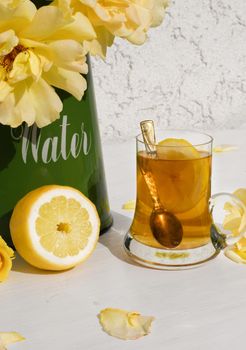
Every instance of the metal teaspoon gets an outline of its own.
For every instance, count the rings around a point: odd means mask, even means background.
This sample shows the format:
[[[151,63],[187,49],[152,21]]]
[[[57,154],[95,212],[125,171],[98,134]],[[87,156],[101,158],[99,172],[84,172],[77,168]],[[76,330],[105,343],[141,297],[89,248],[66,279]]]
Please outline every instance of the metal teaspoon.
[[[152,171],[146,171],[141,168],[141,169],[143,175],[154,205],[150,218],[150,226],[153,234],[156,240],[162,245],[167,248],[174,248],[180,244],[182,240],[183,234],[183,230],[182,225],[180,221],[174,214],[170,212],[165,209],[160,201],[155,181],[151,172]],[[152,120],[147,120],[140,123],[140,124],[144,141],[148,155],[156,156],[156,149],[155,145],[156,143],[155,139],[154,124]]]

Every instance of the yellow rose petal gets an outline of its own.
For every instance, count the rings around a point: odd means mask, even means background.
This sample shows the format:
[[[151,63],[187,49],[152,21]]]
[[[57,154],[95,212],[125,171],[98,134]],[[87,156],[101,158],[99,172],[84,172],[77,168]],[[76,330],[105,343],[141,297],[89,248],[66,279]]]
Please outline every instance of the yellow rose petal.
[[[233,246],[225,249],[224,253],[226,257],[233,261],[237,263],[241,263],[246,264],[246,252],[244,252],[238,249],[234,246]]]
[[[29,50],[26,50],[18,54],[13,63],[13,67],[8,76],[8,80],[10,84],[14,84],[31,77],[35,80],[37,80],[40,78],[42,71],[41,65],[41,61],[33,52]]]
[[[224,144],[223,145],[219,145],[214,147],[213,150],[214,153],[221,153],[237,150],[238,148],[237,146]]]
[[[234,236],[238,236],[244,234],[246,230],[246,211],[235,202],[234,204],[228,202],[224,204],[224,209],[227,213],[225,216],[223,223],[223,229],[231,231]],[[246,204],[246,189],[241,188],[237,190],[232,194],[242,201],[245,206]]]
[[[79,73],[60,68],[56,67],[52,67],[48,72],[43,74],[43,76],[46,82],[53,86],[67,91],[74,96],[77,100],[81,100],[82,97],[87,87],[87,83],[85,78],[80,74]]]
[[[27,21],[31,21],[33,18],[37,10],[35,5],[32,0],[22,0],[18,1],[12,1],[13,3],[13,10],[15,18],[15,23],[18,23],[18,20],[21,18],[25,18]],[[8,0],[7,3],[9,2]]]
[[[56,37],[59,38],[68,39],[72,37],[72,39],[81,42],[85,40],[92,40],[96,38],[96,34],[93,27],[91,23],[87,17],[81,13],[77,13],[74,17],[74,21],[57,32]]]
[[[5,347],[1,338],[0,336],[0,350],[6,350],[6,347]]]
[[[14,256],[14,252],[6,243],[2,238],[0,235],[0,282],[2,282],[6,280],[12,267],[12,260]]]
[[[124,310],[111,308],[107,308],[102,310],[99,315],[99,319],[104,331],[110,335],[117,338],[125,340],[135,340],[145,335],[149,334],[152,322],[154,319],[154,317],[146,316],[142,316],[137,312],[131,312]]]
[[[38,40],[38,41],[42,41],[44,39],[48,38],[53,35],[61,28],[65,25],[69,23],[62,15],[62,14],[57,8],[52,6],[48,7],[49,6],[44,6],[39,9],[36,13],[32,21],[29,26],[24,27],[21,33],[21,37]]]
[[[246,206],[246,188],[240,188],[233,193],[236,197],[237,196]]]
[[[238,242],[231,246],[227,247],[224,251],[225,256],[235,262],[240,263],[246,264],[246,238],[244,237],[242,237]]]
[[[31,81],[20,82],[15,86],[15,90],[9,94],[7,98],[0,105],[0,120],[2,124],[9,125],[14,128],[20,125],[24,120],[29,126],[36,122],[37,126],[41,128],[49,124],[53,121],[59,118],[61,112],[63,107],[61,100],[54,90],[44,79],[40,78],[37,82]]]
[[[79,13],[72,17],[64,17],[62,11],[56,7],[51,5],[49,6],[43,6],[37,11],[33,20],[29,27],[22,31],[22,36],[37,40],[51,39],[55,40],[64,39],[71,39],[80,41],[85,40],[90,40],[95,39],[96,35],[92,26],[90,22],[87,17],[80,13]]]
[[[169,4],[169,1],[167,0],[156,0],[154,3],[154,5],[152,11],[152,25],[150,26],[154,27],[158,26],[162,23],[165,13],[165,11]]]
[[[243,252],[246,252],[246,238],[244,237],[243,237],[235,244],[237,248],[237,249]]]
[[[246,207],[246,188],[240,188],[233,193],[233,194],[241,200]],[[246,235],[246,211],[245,211],[242,213],[241,220],[239,228],[239,232],[245,233]]]
[[[16,332],[0,332],[0,350],[5,349],[5,347],[6,345],[18,342],[25,340],[25,338],[20,334]],[[1,347],[2,345],[2,349]]]
[[[4,101],[7,96],[9,95],[12,90],[12,88],[9,84],[4,81],[0,81],[0,92],[1,90],[0,99],[0,103]]]
[[[84,49],[92,55],[97,56],[97,55],[101,57],[103,59],[105,59],[107,51],[107,47],[113,46],[112,45],[114,41],[114,37],[111,33],[101,26],[95,29],[97,37],[97,39],[92,40],[88,41],[84,40],[83,45]]]
[[[229,214],[226,215],[224,219],[223,224],[224,229],[229,230],[234,230],[235,228],[239,228],[242,218],[242,213],[236,208],[232,208],[232,210],[228,210]]]
[[[14,31],[10,29],[10,30],[0,33],[0,57],[4,56],[10,53],[13,49],[18,44],[19,40],[16,36]]]
[[[135,209],[136,202],[135,200],[131,200],[123,204],[122,209],[131,211]]]
[[[6,249],[5,250],[9,257],[13,257],[14,253],[13,249],[8,246],[6,242],[5,242],[1,236],[0,237],[0,248]]]
[[[72,71],[81,73],[86,74],[88,73],[88,67],[86,63],[86,58],[84,52],[83,46],[79,43],[73,40],[59,40],[49,44],[52,50],[53,60],[56,65],[60,67],[65,69],[69,69]],[[66,51],[64,53],[64,47],[66,47]]]

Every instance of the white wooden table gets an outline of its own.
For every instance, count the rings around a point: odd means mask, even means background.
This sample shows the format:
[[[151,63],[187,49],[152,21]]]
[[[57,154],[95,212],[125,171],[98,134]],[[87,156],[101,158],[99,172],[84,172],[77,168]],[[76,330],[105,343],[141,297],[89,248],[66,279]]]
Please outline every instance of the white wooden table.
[[[26,337],[27,341],[13,345],[9,349],[32,350],[122,350],[148,350],[152,349],[169,350],[210,350],[245,349],[246,325],[246,266],[236,264],[221,255],[214,260],[198,268],[181,271],[159,271],[137,266],[126,257],[122,247],[123,237],[130,224],[133,213],[127,213],[121,209],[123,203],[135,197],[135,141],[118,144],[114,143],[104,145],[104,159],[114,224],[110,231],[102,236],[96,250],[87,262],[70,271],[63,273],[45,273],[29,266],[17,257],[8,281],[0,285],[0,331],[18,331]],[[246,187],[246,130],[239,131],[226,131],[213,133],[215,137],[215,144],[227,143],[239,146],[239,150],[221,154],[214,155],[213,172],[213,193],[220,191],[232,191],[239,187]],[[151,334],[136,341],[123,341],[111,337],[102,331],[97,318],[99,311],[106,307],[114,307],[139,311],[143,314],[155,316]]]

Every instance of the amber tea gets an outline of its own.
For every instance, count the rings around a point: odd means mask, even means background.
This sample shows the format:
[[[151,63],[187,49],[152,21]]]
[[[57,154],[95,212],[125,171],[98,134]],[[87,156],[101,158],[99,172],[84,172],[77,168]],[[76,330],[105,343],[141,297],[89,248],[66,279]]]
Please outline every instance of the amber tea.
[[[136,261],[147,266],[162,269],[168,269],[185,268],[202,263],[215,257],[219,252],[214,246],[211,240],[211,230],[212,224],[211,211],[211,180],[212,146],[212,137],[205,134],[181,130],[176,132],[171,130],[153,132],[151,121],[146,121],[146,129],[142,128],[142,134],[136,138],[137,152],[137,196],[134,217],[130,228],[125,237],[124,244],[127,253]]]
[[[133,222],[130,231],[134,238],[138,241],[149,246],[157,248],[164,248],[154,237],[150,227],[150,218],[153,208],[153,200],[149,191],[144,174],[150,172],[158,192],[159,199],[165,209],[172,213],[174,213],[181,223],[183,228],[183,238],[180,245],[175,249],[189,249],[199,247],[208,243],[210,238],[210,229],[211,221],[208,206],[208,201],[210,197],[211,157],[209,153],[197,150],[193,147],[185,146],[179,149],[179,142],[183,143],[185,142],[176,140],[177,147],[157,147],[157,152],[154,156],[144,151],[139,151],[137,155],[137,198],[136,209]]]

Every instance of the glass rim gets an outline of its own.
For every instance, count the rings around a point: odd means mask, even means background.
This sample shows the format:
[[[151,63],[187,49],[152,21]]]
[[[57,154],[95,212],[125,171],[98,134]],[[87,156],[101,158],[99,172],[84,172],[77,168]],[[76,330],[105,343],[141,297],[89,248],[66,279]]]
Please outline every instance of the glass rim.
[[[176,148],[186,148],[190,147],[203,146],[208,145],[213,143],[214,139],[212,136],[206,133],[192,130],[186,129],[159,129],[159,131],[168,132],[181,132],[179,133],[185,132],[183,133],[188,132],[192,134],[198,135],[202,135],[207,137],[208,139],[209,140],[205,142],[191,143],[191,145],[167,145],[160,145],[157,143],[149,143],[149,145],[157,147]],[[139,133],[139,134],[135,136],[136,141],[145,145],[144,139],[140,140],[140,137],[143,137],[142,133]]]

